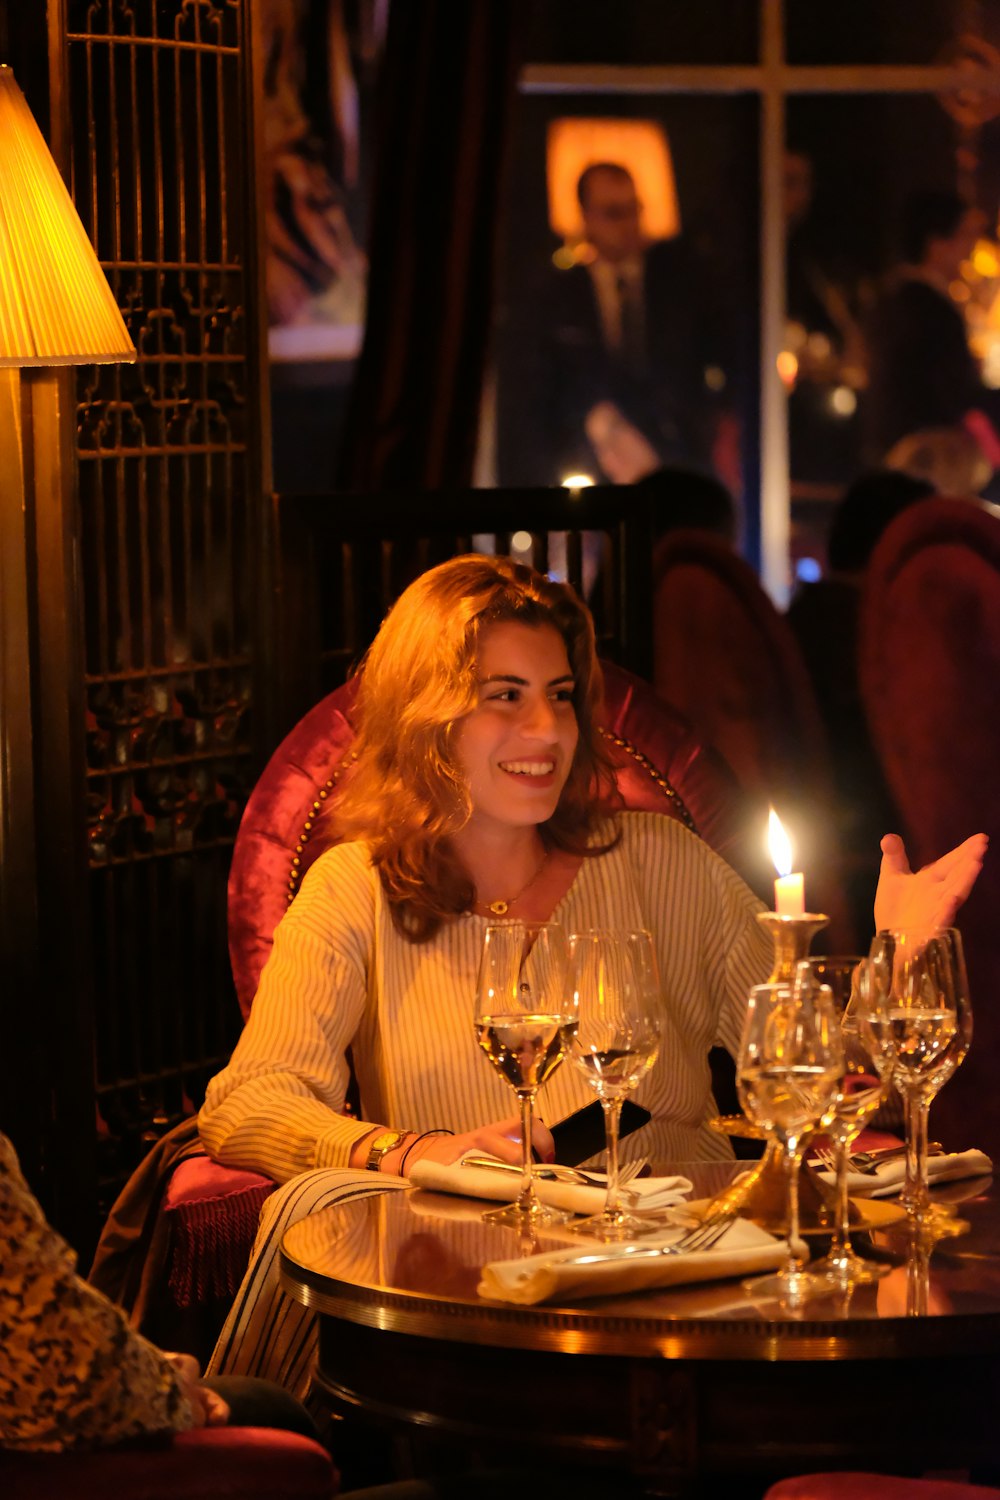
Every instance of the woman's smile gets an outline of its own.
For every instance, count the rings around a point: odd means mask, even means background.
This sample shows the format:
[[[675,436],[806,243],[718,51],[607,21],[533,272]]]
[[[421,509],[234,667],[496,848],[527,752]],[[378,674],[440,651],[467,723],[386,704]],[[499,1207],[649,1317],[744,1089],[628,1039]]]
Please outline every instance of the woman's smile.
[[[473,806],[473,820],[512,825],[536,825],[549,819],[554,813],[573,762],[579,730],[573,701],[574,681],[562,636],[552,626],[501,622],[482,629],[477,660],[479,703],[460,723],[456,751]]]

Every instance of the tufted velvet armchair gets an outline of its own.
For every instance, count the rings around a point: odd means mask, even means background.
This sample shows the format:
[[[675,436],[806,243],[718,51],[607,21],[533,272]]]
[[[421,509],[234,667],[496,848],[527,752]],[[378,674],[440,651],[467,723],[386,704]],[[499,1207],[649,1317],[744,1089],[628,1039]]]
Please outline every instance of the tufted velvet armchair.
[[[782,1480],[767,1490],[764,1500],[1000,1500],[1000,1489],[968,1484],[956,1480],[904,1478],[872,1473],[844,1472],[840,1473],[819,1473]]]
[[[350,769],[354,685],[350,683],[327,696],[306,715],[276,750],[248,802],[236,843],[229,882],[229,944],[238,1000],[246,1018],[271,946],[273,932],[312,860],[324,849],[323,810]],[[624,805],[632,809],[651,809],[681,820],[720,853],[757,889],[765,893],[769,874],[763,868],[760,825],[754,803],[746,797],[723,759],[698,740],[687,721],[661,701],[646,683],[617,666],[605,664],[605,735]],[[165,1245],[171,1321],[176,1328],[180,1313],[214,1299],[218,1302],[234,1294],[246,1265],[259,1211],[274,1184],[259,1174],[222,1167],[199,1153],[179,1162],[167,1185],[156,1242]],[[187,1340],[196,1353],[205,1353],[204,1329]],[[161,1322],[141,1323],[159,1333]]]
[[[82,1453],[28,1453],[0,1450],[0,1492],[14,1500],[106,1500],[109,1495],[118,1500],[299,1500],[328,1500],[336,1491],[336,1475],[328,1454],[312,1440],[289,1432],[254,1428],[211,1428],[184,1433],[161,1442]]]
[[[976,1145],[995,1155],[1000,1151],[1000,1096],[995,1083],[1000,1030],[993,998],[1000,983],[1000,951],[996,939],[1000,876],[1000,522],[996,510],[974,502],[934,498],[912,505],[886,529],[871,559],[863,588],[860,634],[860,681],[872,738],[901,818],[911,860],[924,864],[977,830],[990,834],[992,846],[977,884],[957,919],[964,939],[975,1018],[975,1042],[965,1062],[934,1103],[934,1132],[951,1150]]]
[[[696,733],[722,753],[750,795],[758,797],[765,817],[769,801],[795,828],[798,867],[809,871],[810,908],[829,913],[828,951],[853,952],[856,941],[843,887],[832,770],[825,731],[801,652],[790,627],[764,591],[753,569],[717,537],[691,531],[673,533],[658,541],[654,556],[654,683],[657,691],[691,721]]]

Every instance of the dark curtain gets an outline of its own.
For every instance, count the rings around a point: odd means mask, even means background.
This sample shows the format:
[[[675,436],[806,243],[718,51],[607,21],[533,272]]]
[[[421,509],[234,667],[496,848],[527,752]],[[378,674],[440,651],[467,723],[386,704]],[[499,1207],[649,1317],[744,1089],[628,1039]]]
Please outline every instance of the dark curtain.
[[[391,11],[381,79],[371,238],[368,319],[339,462],[338,485],[347,490],[419,490],[460,488],[470,484],[490,329],[497,220],[506,137],[515,97],[518,43],[522,28],[523,0],[395,0]]]

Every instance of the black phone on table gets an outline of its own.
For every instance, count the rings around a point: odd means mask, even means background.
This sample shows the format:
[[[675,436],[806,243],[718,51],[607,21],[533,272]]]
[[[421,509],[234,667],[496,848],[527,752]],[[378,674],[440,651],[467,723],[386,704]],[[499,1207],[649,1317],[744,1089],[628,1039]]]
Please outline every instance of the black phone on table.
[[[555,1146],[555,1161],[561,1165],[574,1166],[598,1154],[604,1149],[606,1140],[603,1109],[599,1101],[596,1100],[550,1128]],[[652,1117],[649,1111],[630,1100],[625,1100],[622,1105],[619,1138],[623,1139],[650,1121]]]

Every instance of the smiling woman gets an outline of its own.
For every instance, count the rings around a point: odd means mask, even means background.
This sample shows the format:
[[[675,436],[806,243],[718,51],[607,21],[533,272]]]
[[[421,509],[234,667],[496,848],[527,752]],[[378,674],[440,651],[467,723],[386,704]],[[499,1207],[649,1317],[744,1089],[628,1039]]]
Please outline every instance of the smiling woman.
[[[730,867],[681,824],[660,814],[619,811],[597,727],[602,685],[589,613],[569,589],[507,559],[473,556],[450,560],[420,577],[396,602],[363,664],[357,703],[357,763],[332,812],[339,842],[314,861],[275,936],[249,1021],[229,1066],[211,1083],[200,1118],[201,1136],[213,1157],[293,1182],[271,1199],[259,1249],[224,1339],[227,1372],[282,1374],[243,1349],[270,1338],[265,1291],[274,1281],[267,1269],[287,1218],[316,1208],[330,1192],[358,1192],[357,1167],[406,1177],[420,1158],[450,1163],[473,1147],[514,1163],[519,1157],[519,1122],[505,1118],[506,1086],[478,1056],[470,1019],[486,925],[500,910],[524,921],[556,920],[570,933],[600,928],[651,933],[660,979],[660,1051],[636,1096],[652,1118],[629,1138],[624,1154],[679,1162],[727,1158],[730,1144],[706,1124],[714,1112],[707,1052],[718,1044],[735,1054],[748,993],[770,970],[770,944],[755,917],[760,904]],[[550,1123],[565,1119],[590,1100],[585,1078],[559,1068],[547,1083],[544,1103]],[[893,908],[928,881],[908,875],[901,847],[888,852],[881,897]],[[344,1115],[349,1053],[360,1093],[360,1119]],[[977,870],[981,847],[960,858],[965,894]],[[536,1123],[534,1147],[551,1160],[552,1136]],[[292,1328],[299,1377],[309,1342]]]

